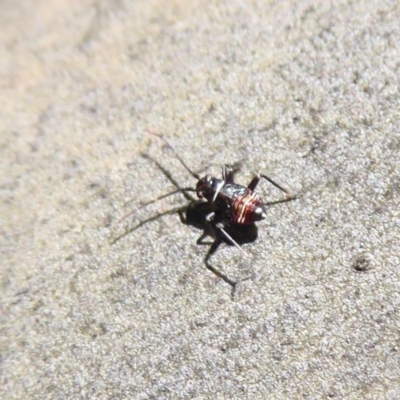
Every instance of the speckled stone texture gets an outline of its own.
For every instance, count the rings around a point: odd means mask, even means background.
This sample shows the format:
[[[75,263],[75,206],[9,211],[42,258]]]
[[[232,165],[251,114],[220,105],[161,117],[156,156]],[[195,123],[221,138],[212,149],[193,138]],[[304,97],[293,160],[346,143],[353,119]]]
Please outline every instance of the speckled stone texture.
[[[395,1],[224,1],[144,0],[133,1],[1,0],[0,5],[0,276],[1,280],[0,399],[400,399],[400,96],[400,6]],[[142,204],[177,188],[197,183],[149,130],[164,134],[192,169],[220,176],[223,163],[242,163],[237,182],[247,184],[255,172],[264,172],[302,198],[268,208],[268,218],[258,225],[258,239],[244,245],[247,257],[231,246],[221,245],[210,263],[233,279],[252,277],[238,284],[233,300],[230,287],[203,265],[208,246],[195,243],[202,233],[198,226],[183,224],[177,214],[168,214],[133,230],[139,222],[188,203],[179,193],[140,209]],[[280,198],[281,192],[262,181],[257,190],[268,201]],[[132,215],[119,224],[118,220],[132,210]]]

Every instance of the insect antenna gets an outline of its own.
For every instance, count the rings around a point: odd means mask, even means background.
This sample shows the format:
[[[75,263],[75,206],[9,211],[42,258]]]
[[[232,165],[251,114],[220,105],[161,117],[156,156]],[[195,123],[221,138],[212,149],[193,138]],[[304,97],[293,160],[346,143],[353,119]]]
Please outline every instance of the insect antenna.
[[[137,209],[133,210],[126,214],[119,220],[118,219],[118,223],[120,223],[125,220],[129,216],[134,214],[137,210],[141,209],[160,200],[175,194],[178,193],[194,192],[196,189],[189,187],[185,188],[179,188],[173,191],[166,194],[160,196],[143,204],[139,207]]]
[[[148,133],[152,134],[152,135],[156,136],[162,140],[166,145],[166,146],[170,148],[175,156],[189,173],[196,179],[200,180],[200,175],[192,171],[178,154],[177,152],[171,144],[167,141],[163,135],[155,133],[155,132],[148,131]]]
[[[179,188],[166,194],[160,196],[143,204],[138,208],[141,209],[160,200],[175,194],[178,193],[194,192],[197,190],[191,187],[187,187],[185,188]]]

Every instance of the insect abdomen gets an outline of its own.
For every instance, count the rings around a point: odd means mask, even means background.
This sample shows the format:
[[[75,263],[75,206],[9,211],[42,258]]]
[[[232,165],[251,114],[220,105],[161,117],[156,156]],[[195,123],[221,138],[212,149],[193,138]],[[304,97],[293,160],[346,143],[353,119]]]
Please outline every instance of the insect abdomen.
[[[235,199],[232,206],[232,222],[239,224],[250,224],[260,220],[264,218],[264,214],[263,203],[262,198],[256,193],[248,189],[244,194],[238,195]]]

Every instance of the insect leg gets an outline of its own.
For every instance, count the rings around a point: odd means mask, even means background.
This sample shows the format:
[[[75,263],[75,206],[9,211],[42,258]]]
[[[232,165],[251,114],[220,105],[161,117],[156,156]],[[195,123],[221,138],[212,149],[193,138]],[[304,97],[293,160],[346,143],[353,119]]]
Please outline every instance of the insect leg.
[[[256,190],[255,189],[258,184],[260,180],[260,178],[264,178],[265,179],[280,190],[284,192],[287,195],[285,199],[280,200],[277,202],[283,202],[291,200],[297,198],[297,196],[292,194],[291,192],[284,188],[273,180],[267,176],[262,174],[257,174],[252,180],[248,186],[248,189],[252,190]]]
[[[114,244],[127,235],[138,229],[144,225],[148,223],[158,219],[166,215],[168,215],[178,213],[178,214],[183,212],[187,209],[188,205],[186,205],[182,207],[177,207],[155,215],[155,216],[146,219],[139,222],[138,224],[131,228],[126,231],[111,241],[111,245],[113,245]]]
[[[234,183],[234,177],[235,173],[239,171],[241,167],[240,164],[237,163],[233,165],[224,165],[222,169],[222,178],[225,182],[230,183]]]
[[[254,191],[258,184],[260,180],[260,176],[258,175],[256,175],[251,181],[247,187],[249,189],[253,191]]]
[[[160,196],[154,199],[143,204],[139,207],[140,209],[145,207],[146,206],[151,204],[157,202],[157,201],[175,194],[178,193],[194,192],[197,190],[191,187],[186,187],[188,188],[179,188],[173,191],[166,194]]]
[[[215,253],[222,241],[220,239],[216,239],[209,249],[207,253],[204,261],[207,268],[208,269],[217,276],[227,283],[232,287],[232,291],[231,293],[233,298],[236,288],[237,282],[234,281],[229,278],[223,273],[211,265],[209,261],[210,257]]]
[[[246,253],[238,243],[228,234],[224,228],[224,226],[222,223],[218,223],[217,225],[216,223],[216,228],[220,230],[223,235],[235,246],[241,251],[243,255],[247,255]]]
[[[189,191],[195,191],[195,189],[191,188],[179,188],[179,189],[158,197],[157,198],[143,204],[139,207],[137,208],[139,209],[144,208],[144,207],[164,198],[177,193],[185,193]],[[136,209],[129,212],[119,219],[118,223],[119,223],[123,221],[128,217],[134,214],[137,210],[137,209]],[[130,203],[131,201],[130,199],[126,204]]]
[[[246,253],[242,248],[226,231],[223,223],[221,222],[214,225],[224,236],[231,244],[235,246],[245,255],[246,255]],[[215,230],[213,226],[212,221],[213,220],[215,216],[215,212],[212,212],[206,216],[206,223],[209,228],[213,234],[216,241],[217,239],[218,241],[218,236],[216,235]]]
[[[226,275],[211,265],[209,261],[212,255],[215,253],[222,241],[220,239],[216,239],[208,251],[204,261],[207,268],[209,270],[217,276],[227,283],[232,287],[231,294],[232,299],[234,298],[236,291],[237,284],[241,282],[249,279],[253,277],[252,276],[248,276],[237,281],[234,281],[226,276]]]

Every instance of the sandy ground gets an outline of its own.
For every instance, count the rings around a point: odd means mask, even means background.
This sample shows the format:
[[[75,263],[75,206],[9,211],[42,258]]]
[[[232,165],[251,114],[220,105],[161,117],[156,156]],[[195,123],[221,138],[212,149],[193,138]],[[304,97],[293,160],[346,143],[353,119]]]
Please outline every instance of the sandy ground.
[[[140,1],[2,0],[0,4],[0,109],[1,279],[0,398],[10,399],[400,399],[400,116],[399,85],[400,63],[400,6],[392,1],[212,1],[154,0]],[[177,214],[169,214],[133,230],[139,222],[188,203],[182,195],[171,196],[141,209],[139,205],[175,189],[197,183],[149,130],[164,134],[192,169],[220,176],[223,163],[242,163],[236,181],[247,185],[254,172],[263,172],[302,198],[268,208],[268,219],[258,224],[258,238],[243,245],[246,256],[234,247],[222,244],[209,263],[235,281],[251,276],[238,284],[234,299],[229,285],[206,268],[204,259],[209,247],[195,243],[203,231],[195,224],[183,224]],[[256,188],[267,202],[283,195],[264,181]],[[133,215],[118,224],[118,220],[131,210]]]

